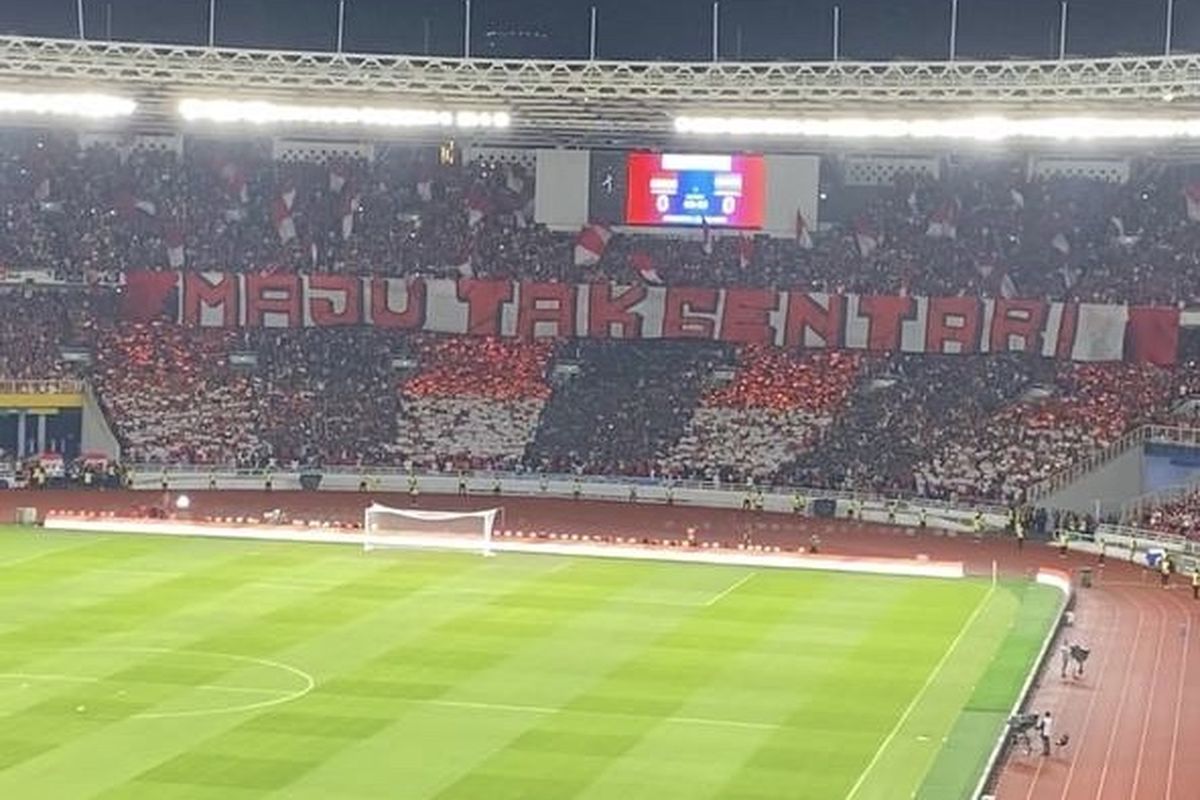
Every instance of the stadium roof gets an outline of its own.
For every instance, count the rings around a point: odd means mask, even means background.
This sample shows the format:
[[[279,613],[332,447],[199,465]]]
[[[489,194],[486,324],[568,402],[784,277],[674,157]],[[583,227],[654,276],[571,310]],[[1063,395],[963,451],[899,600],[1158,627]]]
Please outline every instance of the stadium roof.
[[[297,52],[0,36],[0,88],[96,88],[128,94],[140,103],[134,125],[143,130],[179,130],[175,102],[183,96],[272,100],[494,109],[499,105],[513,115],[510,129],[487,132],[487,142],[498,144],[653,147],[677,140],[672,121],[679,115],[895,115],[901,113],[1094,113],[1173,116],[1200,108],[1200,56],[1140,57],[1050,61],[818,62],[768,63],[527,61]],[[774,142],[772,149],[785,149],[789,143]]]

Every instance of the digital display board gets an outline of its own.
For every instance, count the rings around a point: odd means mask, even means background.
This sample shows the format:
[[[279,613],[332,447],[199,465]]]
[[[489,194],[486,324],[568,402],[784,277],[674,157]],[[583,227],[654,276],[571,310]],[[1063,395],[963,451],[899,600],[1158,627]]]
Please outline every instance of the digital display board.
[[[633,225],[672,226],[676,225],[722,227],[757,230],[763,228],[765,205],[765,169],[762,155],[727,155],[632,153],[627,155],[625,224]]]

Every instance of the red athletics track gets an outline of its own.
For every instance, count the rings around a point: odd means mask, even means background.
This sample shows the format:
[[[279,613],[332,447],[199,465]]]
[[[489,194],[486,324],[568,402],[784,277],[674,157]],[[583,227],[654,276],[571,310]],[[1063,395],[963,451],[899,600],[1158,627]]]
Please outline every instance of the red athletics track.
[[[988,575],[994,560],[1005,574],[1030,576],[1041,565],[1074,571],[1085,565],[1096,568],[1095,589],[1080,590],[1071,638],[1093,649],[1085,678],[1060,680],[1057,645],[1037,683],[1030,709],[1054,711],[1057,733],[1070,733],[1072,744],[1048,758],[1015,751],[1006,756],[996,791],[1000,800],[1136,800],[1143,798],[1194,800],[1200,797],[1200,663],[1200,607],[1178,575],[1171,590],[1160,589],[1156,575],[1112,559],[1102,568],[1094,557],[1075,553],[1061,558],[1054,549],[1030,543],[1019,553],[1012,541],[913,531],[885,526],[791,516],[689,507],[493,496],[467,498],[420,496],[417,507],[447,510],[504,507],[501,529],[680,540],[688,527],[696,527],[699,539],[735,544],[749,530],[752,542],[800,548],[815,531],[821,538],[821,551],[834,554],[909,557],[922,553],[936,559],[964,561],[971,572]],[[411,504],[407,495],[310,492],[190,491],[192,517],[254,515],[278,507],[295,519],[360,522],[363,509],[373,500],[404,508]],[[0,518],[11,519],[14,507],[128,512],[136,507],[163,503],[162,492],[0,491]]]

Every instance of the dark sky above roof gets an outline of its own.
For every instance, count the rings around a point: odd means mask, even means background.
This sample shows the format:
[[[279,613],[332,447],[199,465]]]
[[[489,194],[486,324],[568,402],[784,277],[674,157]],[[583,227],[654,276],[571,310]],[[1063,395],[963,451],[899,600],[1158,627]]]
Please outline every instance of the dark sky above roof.
[[[630,59],[708,59],[711,47],[711,0],[473,0],[473,53],[481,55],[585,58],[588,47],[589,6],[598,6],[600,57]],[[833,0],[721,0],[721,56],[762,60],[821,59],[830,57]],[[946,55],[951,0],[838,0],[842,17],[842,56],[861,59],[940,58]],[[346,50],[363,52],[422,53],[461,55],[463,15],[462,0],[347,0]],[[1060,0],[959,0],[958,50],[960,58],[1010,56],[1029,58],[1053,57],[1057,52]],[[217,44],[296,49],[333,49],[338,0],[217,0]],[[1082,56],[1162,53],[1166,0],[1069,0],[1068,53]],[[206,37],[209,0],[85,0],[86,29],[90,38],[104,38],[110,18],[113,39],[203,44]],[[76,0],[1,0],[0,33],[66,37],[76,35]],[[1200,0],[1175,0],[1175,50],[1200,51]]]

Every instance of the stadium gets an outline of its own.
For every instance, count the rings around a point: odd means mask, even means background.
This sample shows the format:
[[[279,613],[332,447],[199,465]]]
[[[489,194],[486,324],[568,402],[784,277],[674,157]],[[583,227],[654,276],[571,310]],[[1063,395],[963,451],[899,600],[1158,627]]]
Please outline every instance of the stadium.
[[[879,42],[854,30],[864,11],[820,4],[820,57],[763,49],[796,10],[781,0],[690,3],[687,25],[619,3],[415,3],[408,13],[366,0],[280,6],[261,40],[237,4],[199,0],[179,18],[138,0],[0,12],[0,796],[16,798],[660,799],[1183,800],[1200,794],[1200,332],[1200,57],[1168,1],[1164,46],[1144,55],[1079,54],[1092,11],[1054,4],[1052,53],[985,38],[959,1],[878,20]],[[910,46],[906,29],[942,25],[926,58],[882,58]],[[325,13],[305,47],[270,46]],[[1129,18],[1129,31],[1162,32],[1158,10]],[[383,53],[392,35],[418,56]]]

